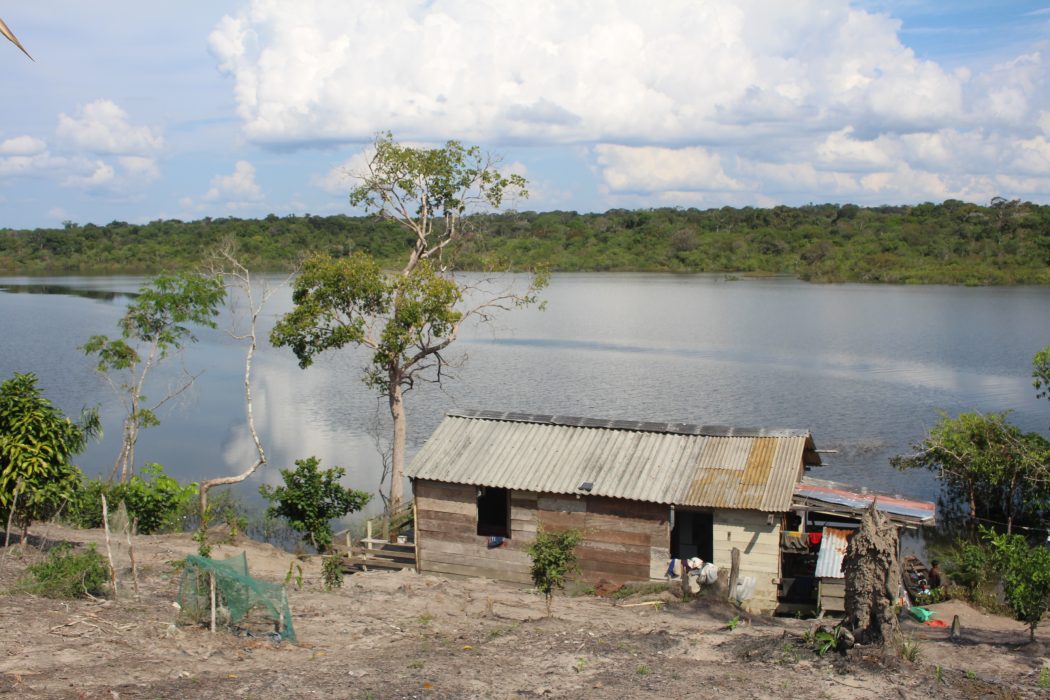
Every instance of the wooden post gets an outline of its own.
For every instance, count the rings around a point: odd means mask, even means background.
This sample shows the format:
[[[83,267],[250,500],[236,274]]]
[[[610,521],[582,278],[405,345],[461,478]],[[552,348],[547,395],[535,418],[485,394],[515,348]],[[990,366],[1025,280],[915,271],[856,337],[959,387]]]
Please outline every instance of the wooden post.
[[[135,527],[135,522],[131,521],[126,524],[126,530],[125,530],[127,541],[133,582],[133,586],[136,599],[139,599],[139,589],[137,575],[137,568],[134,553],[131,534],[132,529]]]
[[[413,543],[415,555],[415,569],[418,574],[420,571],[420,550],[419,539],[418,516],[417,506],[414,498],[412,503],[413,523]]]
[[[367,563],[369,554],[368,552],[372,549],[372,539],[373,535],[372,530],[372,520],[367,518],[366,525],[365,550],[362,555],[362,570],[366,572],[368,571]]]
[[[735,600],[735,591],[739,577],[740,561],[740,551],[738,548],[734,547],[731,552],[731,567],[729,581],[729,592],[728,596],[730,601]]]
[[[110,536],[110,532],[108,522],[107,503],[105,495],[101,493],[101,505],[107,555],[109,561],[111,573],[111,581],[113,589],[114,598],[118,598],[118,588],[116,571],[112,554]]]
[[[210,583],[210,631],[213,635],[216,630],[216,583],[214,571],[209,573]]]

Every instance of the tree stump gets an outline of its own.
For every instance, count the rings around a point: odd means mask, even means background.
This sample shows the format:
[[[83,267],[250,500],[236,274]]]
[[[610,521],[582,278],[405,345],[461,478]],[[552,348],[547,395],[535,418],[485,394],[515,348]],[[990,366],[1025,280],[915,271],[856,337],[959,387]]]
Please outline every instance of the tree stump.
[[[898,536],[897,528],[877,511],[874,502],[862,517],[860,529],[850,537],[842,566],[845,577],[845,599],[846,625],[851,629],[858,644],[881,645],[900,635],[896,607],[901,578],[897,556]]]

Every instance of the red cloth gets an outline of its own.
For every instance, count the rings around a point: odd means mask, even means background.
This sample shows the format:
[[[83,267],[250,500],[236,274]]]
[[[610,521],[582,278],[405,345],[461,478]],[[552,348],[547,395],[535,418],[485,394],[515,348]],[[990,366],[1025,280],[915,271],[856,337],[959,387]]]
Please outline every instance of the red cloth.
[[[943,628],[949,627],[948,625],[944,620],[940,620],[930,619],[932,620],[927,620],[924,624],[932,627]]]
[[[820,544],[822,540],[822,533],[817,532],[808,533],[809,541],[810,546],[816,546]]]

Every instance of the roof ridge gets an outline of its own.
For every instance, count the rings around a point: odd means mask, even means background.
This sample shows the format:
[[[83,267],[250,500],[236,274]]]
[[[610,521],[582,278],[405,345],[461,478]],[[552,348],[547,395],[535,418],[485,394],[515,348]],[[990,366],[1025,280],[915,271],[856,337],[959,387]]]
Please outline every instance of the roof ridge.
[[[763,437],[782,438],[811,437],[810,431],[805,429],[782,429],[717,425],[705,425],[675,422],[657,422],[622,420],[539,414],[467,409],[446,412],[446,417],[511,422],[528,423],[574,427],[661,433],[714,437],[737,437],[748,438]]]

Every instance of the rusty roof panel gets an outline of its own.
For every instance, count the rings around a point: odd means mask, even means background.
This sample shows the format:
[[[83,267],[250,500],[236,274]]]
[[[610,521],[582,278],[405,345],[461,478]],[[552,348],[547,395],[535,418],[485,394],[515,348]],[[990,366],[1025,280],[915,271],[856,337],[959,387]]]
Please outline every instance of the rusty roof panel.
[[[692,506],[753,509],[782,512],[789,509],[793,488],[802,472],[803,449],[813,441],[805,431],[742,430],[720,429],[720,435],[709,436],[682,424],[648,423],[495,413],[450,413],[420,450],[406,472],[413,478],[560,494],[578,493],[580,483],[592,482],[592,495]],[[732,433],[751,431],[743,436]]]
[[[819,511],[823,507],[839,512],[844,511],[860,518],[865,510],[874,502],[877,508],[895,522],[905,524],[933,525],[936,521],[936,503],[907,498],[900,496],[873,492],[844,484],[805,477],[793,486],[795,505]]]

